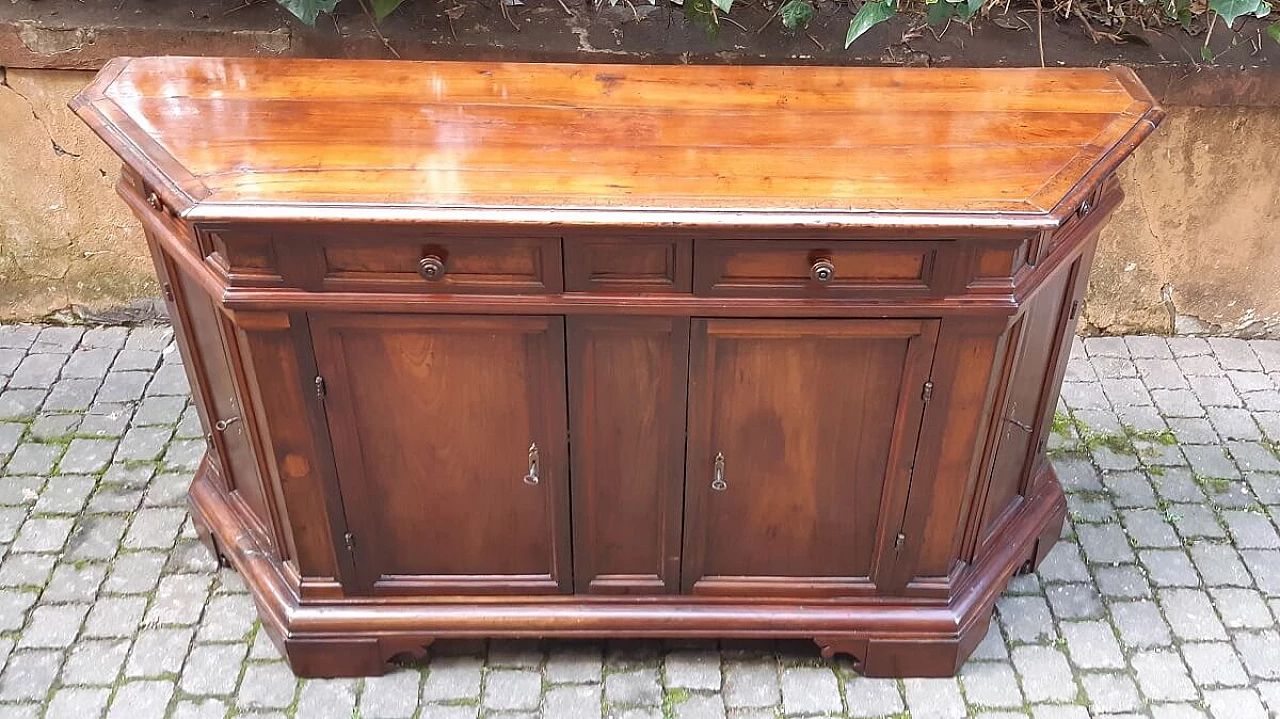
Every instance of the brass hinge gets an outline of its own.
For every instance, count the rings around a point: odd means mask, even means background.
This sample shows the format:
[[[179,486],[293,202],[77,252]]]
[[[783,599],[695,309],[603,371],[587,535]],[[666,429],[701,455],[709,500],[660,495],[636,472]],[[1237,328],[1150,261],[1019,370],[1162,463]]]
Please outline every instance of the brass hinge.
[[[321,400],[325,399],[327,392],[326,382],[322,376],[317,375],[314,380],[316,395]]]
[[[354,554],[355,548],[355,537],[352,532],[347,532],[344,536],[345,545],[348,550],[348,552]]]
[[[1081,304],[1080,300],[1073,301],[1070,309],[1068,319],[1074,319],[1077,317]]]
[[[905,535],[900,532],[896,536],[894,544],[894,552],[900,551],[904,543],[905,539]]]
[[[162,287],[163,293],[166,299],[170,302],[175,302],[175,297],[171,285],[167,282],[162,283]]]
[[[924,402],[928,402],[931,398],[934,385],[931,380],[925,382],[922,389],[921,397]]]

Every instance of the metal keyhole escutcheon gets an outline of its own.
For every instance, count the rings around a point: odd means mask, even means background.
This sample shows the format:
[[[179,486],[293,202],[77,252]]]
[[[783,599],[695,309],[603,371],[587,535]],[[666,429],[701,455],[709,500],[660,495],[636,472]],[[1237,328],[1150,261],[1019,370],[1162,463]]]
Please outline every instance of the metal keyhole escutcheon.
[[[525,484],[532,486],[538,485],[540,481],[539,474],[539,452],[536,443],[531,443],[528,454],[528,471],[523,480]]]
[[[713,477],[711,484],[711,489],[719,492],[727,490],[727,484],[724,478],[724,457],[722,453],[718,453],[715,459]]]

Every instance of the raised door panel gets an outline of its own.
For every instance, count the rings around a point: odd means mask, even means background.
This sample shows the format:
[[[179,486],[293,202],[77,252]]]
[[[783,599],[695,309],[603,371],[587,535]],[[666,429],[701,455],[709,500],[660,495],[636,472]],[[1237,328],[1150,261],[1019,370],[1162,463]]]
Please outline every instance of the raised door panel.
[[[147,237],[158,274],[164,285],[168,308],[191,387],[195,404],[209,444],[211,459],[225,489],[242,499],[259,523],[265,537],[279,548],[279,539],[269,528],[275,525],[268,494],[257,459],[250,427],[253,420],[238,390],[231,358],[237,356],[234,345],[234,333],[211,299],[193,279],[175,265],[148,230]]]
[[[933,320],[747,320],[695,319],[692,331],[683,580],[684,590],[699,594],[805,596],[845,596],[875,593],[879,578],[892,567],[895,541],[907,494],[937,325]]]
[[[568,352],[573,489],[574,574],[578,592],[604,594],[678,593],[685,439],[685,415],[689,320],[681,318],[582,317],[568,319]]]
[[[360,584],[364,590],[382,594],[551,593],[571,591],[563,319],[546,317],[492,317],[331,314],[312,316],[317,362],[327,388],[325,405]]]

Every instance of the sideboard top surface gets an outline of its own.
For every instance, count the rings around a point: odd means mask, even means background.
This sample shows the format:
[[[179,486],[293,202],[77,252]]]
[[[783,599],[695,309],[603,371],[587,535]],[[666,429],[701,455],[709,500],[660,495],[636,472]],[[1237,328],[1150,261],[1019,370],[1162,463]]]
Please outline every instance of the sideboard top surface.
[[[342,220],[505,223],[531,225],[1056,228],[1092,186],[1115,168],[1158,123],[1163,112],[1128,69],[927,69],[750,66],[664,66],[189,58],[118,58],[71,104],[175,212],[194,220]]]

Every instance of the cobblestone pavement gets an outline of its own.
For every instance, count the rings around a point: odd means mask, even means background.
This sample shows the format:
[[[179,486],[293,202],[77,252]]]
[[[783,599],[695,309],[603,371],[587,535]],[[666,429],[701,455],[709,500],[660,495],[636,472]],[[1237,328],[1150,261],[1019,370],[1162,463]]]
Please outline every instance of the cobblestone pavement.
[[[430,662],[367,680],[297,681],[260,630],[249,598],[234,573],[217,569],[195,538],[183,508],[184,492],[204,445],[169,329],[75,328],[10,325],[0,333],[0,717],[212,718],[217,717],[492,717],[740,719],[801,715],[1073,719],[1093,716],[1240,719],[1280,715],[1280,458],[1280,342],[1142,337],[1089,339],[1075,344],[1051,444],[1070,503],[1069,538],[1055,548],[1037,575],[1017,578],[998,604],[998,622],[956,680],[868,680],[816,656],[810,643],[440,643]]]

